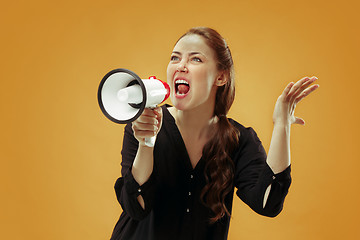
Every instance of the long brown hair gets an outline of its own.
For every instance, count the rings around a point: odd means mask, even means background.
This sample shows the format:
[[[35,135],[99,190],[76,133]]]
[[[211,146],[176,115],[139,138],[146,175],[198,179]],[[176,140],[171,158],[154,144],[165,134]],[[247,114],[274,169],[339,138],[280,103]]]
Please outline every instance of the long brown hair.
[[[217,61],[217,66],[218,70],[224,72],[228,80],[225,85],[218,87],[216,94],[214,113],[218,120],[213,137],[206,144],[203,149],[203,158],[207,161],[205,167],[205,175],[207,183],[202,190],[201,197],[202,202],[213,211],[215,217],[209,218],[212,224],[227,214],[230,217],[229,211],[225,205],[225,197],[233,190],[234,168],[234,164],[229,155],[237,144],[240,132],[229,122],[226,116],[234,100],[235,94],[234,69],[232,56],[229,48],[223,37],[216,30],[206,27],[197,27],[191,29],[183,35],[180,39],[185,36],[194,34],[203,37],[210,48],[214,51]]]

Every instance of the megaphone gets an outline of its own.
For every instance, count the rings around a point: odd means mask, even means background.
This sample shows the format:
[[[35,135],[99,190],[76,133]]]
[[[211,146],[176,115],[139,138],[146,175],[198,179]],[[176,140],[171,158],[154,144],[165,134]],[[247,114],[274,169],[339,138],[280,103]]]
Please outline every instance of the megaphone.
[[[142,79],[135,73],[127,69],[120,68],[111,71],[105,75],[100,83],[98,90],[98,103],[104,115],[110,120],[116,123],[121,124],[129,123],[137,119],[141,115],[145,108],[154,108],[159,104],[165,101],[170,96],[170,89],[169,85],[153,76],[148,79]],[[145,145],[152,147],[155,143],[155,137],[145,139]]]

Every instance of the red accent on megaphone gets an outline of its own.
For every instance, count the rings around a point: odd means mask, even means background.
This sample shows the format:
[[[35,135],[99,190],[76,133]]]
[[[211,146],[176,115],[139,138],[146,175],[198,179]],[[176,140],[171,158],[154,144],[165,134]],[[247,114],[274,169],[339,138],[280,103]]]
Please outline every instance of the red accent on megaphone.
[[[170,87],[167,83],[163,81],[158,79],[158,80],[162,82],[167,92],[165,96],[163,101],[161,102],[164,102],[167,98],[168,100],[168,98],[170,95]]]
[[[165,82],[161,80],[156,78],[156,76],[150,76],[149,79],[154,79],[158,80],[163,83],[164,86],[167,92],[164,98],[164,100],[160,103],[163,103],[170,95],[170,86]]]

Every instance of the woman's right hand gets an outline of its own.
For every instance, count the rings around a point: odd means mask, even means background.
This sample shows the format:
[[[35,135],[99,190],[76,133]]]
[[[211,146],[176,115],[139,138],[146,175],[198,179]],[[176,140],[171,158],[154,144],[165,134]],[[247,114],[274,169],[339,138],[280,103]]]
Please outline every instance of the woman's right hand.
[[[132,128],[134,133],[134,137],[138,140],[139,144],[139,146],[147,146],[145,143],[145,138],[150,138],[157,135],[161,128],[163,115],[161,107],[156,107],[158,108],[151,109],[145,108],[142,114],[136,120],[132,122]]]

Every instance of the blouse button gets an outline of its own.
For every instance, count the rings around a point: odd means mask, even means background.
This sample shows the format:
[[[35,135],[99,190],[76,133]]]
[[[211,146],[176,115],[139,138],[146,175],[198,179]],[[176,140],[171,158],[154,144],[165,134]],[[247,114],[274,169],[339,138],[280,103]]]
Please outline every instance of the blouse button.
[[[274,176],[272,176],[272,179],[275,180],[277,178]]]
[[[194,176],[191,174],[190,177],[192,180]]]
[[[140,189],[139,187],[138,192],[141,193],[141,188]]]
[[[190,212],[189,208],[187,208],[186,211],[188,214]]]
[[[189,192],[188,195],[191,196],[191,192]]]

